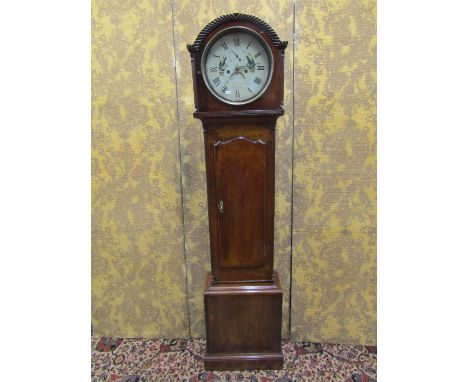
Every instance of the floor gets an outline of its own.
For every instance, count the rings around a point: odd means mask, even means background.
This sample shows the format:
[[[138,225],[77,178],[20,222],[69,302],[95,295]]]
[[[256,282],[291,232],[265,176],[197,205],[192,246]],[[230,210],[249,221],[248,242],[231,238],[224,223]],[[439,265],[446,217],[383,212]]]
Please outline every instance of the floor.
[[[198,381],[259,382],[294,382],[298,381],[337,382],[376,382],[377,347],[346,345],[310,343],[305,342],[283,341],[282,346],[285,361],[283,370],[255,370],[212,372],[204,371],[202,358],[206,341],[202,339],[180,340],[103,338],[92,337],[91,345],[92,353],[92,381],[134,382],[173,381],[194,382]]]

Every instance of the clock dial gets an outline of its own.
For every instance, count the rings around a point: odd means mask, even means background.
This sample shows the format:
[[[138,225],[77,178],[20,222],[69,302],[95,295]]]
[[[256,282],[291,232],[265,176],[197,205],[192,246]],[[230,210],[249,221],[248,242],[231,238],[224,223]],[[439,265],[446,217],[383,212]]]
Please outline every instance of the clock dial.
[[[212,39],[204,51],[202,59],[202,72],[205,83],[212,94],[217,98],[229,104],[243,104],[251,102],[260,97],[270,83],[273,63],[271,52],[269,48],[257,33],[245,28],[234,27],[227,29]]]

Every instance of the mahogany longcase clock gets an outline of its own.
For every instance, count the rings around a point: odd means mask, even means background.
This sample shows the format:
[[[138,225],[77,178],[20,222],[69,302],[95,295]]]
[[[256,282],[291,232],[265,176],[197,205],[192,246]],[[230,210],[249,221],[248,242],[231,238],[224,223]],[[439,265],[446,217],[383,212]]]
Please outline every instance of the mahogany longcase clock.
[[[255,16],[236,13],[219,17],[205,26],[188,49],[191,55],[195,108],[194,116],[202,121],[205,140],[211,261],[212,270],[207,276],[204,295],[207,343],[205,369],[281,368],[283,364],[281,345],[282,292],[278,276],[273,267],[274,235],[274,219],[275,127],[277,118],[283,114],[284,51],[288,43],[281,40],[270,26]]]

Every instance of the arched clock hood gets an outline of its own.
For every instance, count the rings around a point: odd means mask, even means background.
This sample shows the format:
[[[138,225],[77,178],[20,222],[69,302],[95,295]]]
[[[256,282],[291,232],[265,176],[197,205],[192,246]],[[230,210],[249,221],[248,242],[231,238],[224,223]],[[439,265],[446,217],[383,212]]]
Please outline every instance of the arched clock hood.
[[[191,58],[195,108],[194,117],[202,119],[208,119],[212,117],[230,116],[245,117],[260,114],[272,116],[279,116],[284,114],[283,102],[284,64],[284,52],[289,42],[281,40],[273,28],[264,21],[255,16],[241,13],[232,13],[218,17],[206,25],[198,34],[193,43],[187,45]],[[268,88],[257,100],[241,105],[234,105],[224,102],[214,95],[206,85],[203,78],[202,58],[204,51],[210,45],[210,41],[225,30],[235,27],[248,29],[259,35],[263,42],[267,45],[273,56],[274,68]]]

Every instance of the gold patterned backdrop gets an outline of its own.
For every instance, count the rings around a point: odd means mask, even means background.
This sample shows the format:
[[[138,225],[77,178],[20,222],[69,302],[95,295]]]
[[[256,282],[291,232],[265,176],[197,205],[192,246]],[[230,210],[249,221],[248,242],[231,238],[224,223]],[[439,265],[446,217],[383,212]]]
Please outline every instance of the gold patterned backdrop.
[[[176,103],[175,73],[173,63],[172,19],[170,2],[105,0],[93,2],[92,36],[92,217],[92,322],[95,333],[123,336],[188,336],[189,330],[186,307],[186,295],[179,151]]]
[[[194,0],[154,1],[132,0],[118,1],[94,0],[92,4],[92,288],[92,324],[95,335],[162,337],[204,337],[203,282],[210,265],[203,137],[200,122],[191,116],[194,109],[190,60],[186,47],[209,21],[222,14],[236,12],[254,14],[269,23],[282,39],[290,41],[285,60],[285,116],[279,119],[277,129],[275,220],[275,267],[279,272],[284,291],[283,312],[283,336],[301,340],[374,344],[376,340],[376,220],[376,128],[375,124],[376,108],[376,7],[375,0],[319,1],[258,0],[252,1]]]
[[[293,338],[314,341],[376,343],[376,64],[376,5],[374,0],[334,0],[330,1],[296,1],[295,91],[293,243],[291,333]]]

